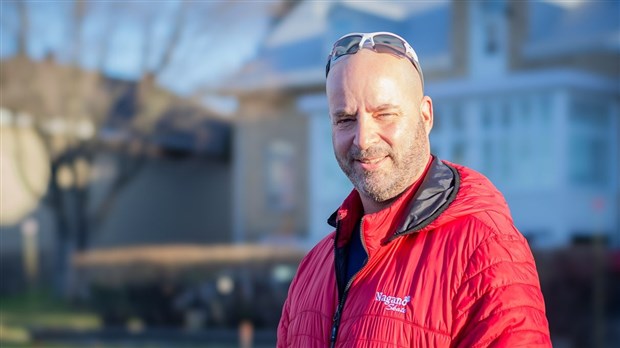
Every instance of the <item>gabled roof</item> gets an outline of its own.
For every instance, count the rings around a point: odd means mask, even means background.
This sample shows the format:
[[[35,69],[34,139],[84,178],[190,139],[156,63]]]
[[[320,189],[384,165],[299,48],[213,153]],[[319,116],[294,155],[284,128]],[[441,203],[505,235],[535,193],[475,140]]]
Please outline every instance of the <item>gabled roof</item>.
[[[327,13],[333,4],[330,2],[306,2],[301,3],[294,8],[268,36],[264,43],[265,48],[269,49],[280,46],[284,46],[318,36],[325,31],[327,24]]]
[[[323,85],[325,76],[325,64],[331,43],[344,34],[351,32],[392,31],[402,33],[425,33],[412,39],[413,46],[423,48],[418,52],[424,69],[424,59],[429,57],[428,62],[436,62],[442,59],[433,59],[433,55],[442,56],[449,52],[450,8],[447,0],[432,2],[366,2],[344,1],[324,2],[306,1],[301,3],[287,15],[266,39],[256,59],[248,64],[230,79],[219,91],[225,94],[243,94],[261,90],[279,90],[287,88],[305,88]],[[408,40],[412,37],[406,36]]]
[[[298,41],[314,36],[320,35],[329,30],[328,16],[331,10],[335,7],[342,7],[350,10],[368,14],[396,22],[405,20],[407,17],[434,9],[446,7],[448,0],[406,2],[400,1],[357,1],[346,0],[342,1],[330,1],[326,2],[310,1],[305,1],[298,5],[267,38],[265,45],[272,47]],[[370,22],[363,25],[372,25]]]

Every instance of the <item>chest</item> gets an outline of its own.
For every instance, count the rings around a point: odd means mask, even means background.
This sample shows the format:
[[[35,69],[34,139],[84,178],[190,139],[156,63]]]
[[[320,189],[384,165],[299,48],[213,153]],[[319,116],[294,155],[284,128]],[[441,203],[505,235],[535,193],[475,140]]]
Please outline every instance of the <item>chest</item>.
[[[373,255],[354,277],[347,291],[342,309],[338,332],[337,346],[373,347],[448,346],[450,342],[450,333],[452,309],[451,304],[452,291],[455,279],[451,264],[455,261],[435,244],[431,249],[423,240],[410,239],[395,243]],[[299,286],[295,291],[296,304],[292,314],[297,317],[298,329],[301,334],[315,337],[322,340],[327,344],[333,324],[333,317],[338,305],[338,293],[336,283],[334,261],[333,257],[320,263],[321,273],[308,272],[308,276],[301,279],[306,286]]]

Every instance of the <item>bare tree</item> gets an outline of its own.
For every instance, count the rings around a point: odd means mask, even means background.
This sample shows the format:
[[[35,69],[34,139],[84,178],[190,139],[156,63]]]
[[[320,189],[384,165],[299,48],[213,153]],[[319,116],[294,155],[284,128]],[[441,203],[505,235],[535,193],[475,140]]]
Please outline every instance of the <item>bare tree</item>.
[[[65,25],[65,39],[48,47],[48,54],[44,60],[35,60],[27,53],[32,40],[44,40],[47,23],[35,22],[44,17],[31,15],[40,4],[21,1],[3,3],[2,26],[10,29],[16,43],[15,56],[1,60],[0,86],[3,97],[0,106],[16,111],[25,111],[33,116],[36,130],[48,146],[51,174],[46,201],[54,213],[59,246],[57,256],[62,289],[66,286],[70,275],[70,258],[74,251],[88,248],[89,241],[111,210],[123,189],[137,177],[147,161],[147,146],[149,136],[167,109],[184,101],[157,83],[163,74],[172,73],[179,78],[193,76],[193,66],[187,63],[197,56],[208,56],[212,50],[211,43],[235,45],[234,40],[224,39],[230,22],[244,18],[239,14],[248,3],[222,1],[208,2],[151,3],[147,2],[91,2],[87,0],[77,0],[54,8],[54,21]],[[115,39],[119,37],[121,27],[129,25],[140,28],[141,42],[130,49],[138,50],[141,57],[138,77],[135,82],[114,82],[103,73],[114,53]],[[116,125],[126,136],[119,146],[105,145],[97,136],[106,124],[117,100],[133,93],[134,109],[124,124]],[[95,201],[90,192],[90,180],[96,156],[108,152],[116,162],[116,174],[102,197]],[[94,63],[85,64],[96,51]]]

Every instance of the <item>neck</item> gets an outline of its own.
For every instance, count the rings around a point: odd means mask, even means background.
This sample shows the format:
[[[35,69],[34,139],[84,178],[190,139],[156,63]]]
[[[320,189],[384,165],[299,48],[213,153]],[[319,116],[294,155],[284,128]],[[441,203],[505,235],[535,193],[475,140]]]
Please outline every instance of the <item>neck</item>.
[[[375,201],[367,196],[360,194],[360,198],[364,210],[364,214],[372,214],[380,211],[390,206],[403,192],[394,197],[390,199],[380,202]]]

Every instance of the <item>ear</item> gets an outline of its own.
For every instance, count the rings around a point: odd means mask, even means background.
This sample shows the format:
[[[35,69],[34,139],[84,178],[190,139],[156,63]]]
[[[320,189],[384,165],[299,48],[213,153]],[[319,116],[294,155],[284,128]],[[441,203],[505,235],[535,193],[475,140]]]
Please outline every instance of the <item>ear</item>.
[[[432,99],[428,96],[424,96],[421,101],[420,106],[420,115],[426,131],[427,135],[429,135],[431,130],[433,126],[433,108]]]

